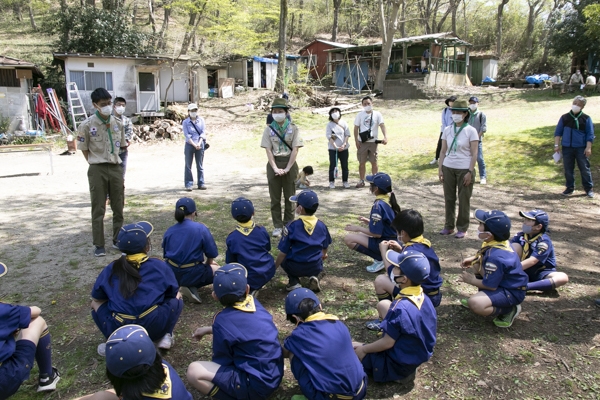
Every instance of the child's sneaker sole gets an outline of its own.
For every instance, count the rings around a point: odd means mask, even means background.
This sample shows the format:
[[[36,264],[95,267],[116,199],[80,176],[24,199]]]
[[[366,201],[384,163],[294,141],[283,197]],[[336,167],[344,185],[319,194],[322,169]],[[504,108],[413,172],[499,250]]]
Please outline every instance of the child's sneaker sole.
[[[309,279],[309,289],[316,293],[320,292],[321,290],[321,288],[319,280],[316,276],[311,276]]]
[[[37,393],[38,392],[52,391],[56,389],[57,384],[60,380],[60,376],[58,370],[54,367],[52,367],[52,374],[53,374],[52,378],[40,378],[39,381],[39,385],[37,389]],[[46,381],[42,382],[43,379],[49,379]]]

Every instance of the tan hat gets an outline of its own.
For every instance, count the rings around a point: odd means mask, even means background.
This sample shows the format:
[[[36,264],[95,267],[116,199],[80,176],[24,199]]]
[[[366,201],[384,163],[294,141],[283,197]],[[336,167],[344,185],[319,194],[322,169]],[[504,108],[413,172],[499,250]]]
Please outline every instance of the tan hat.
[[[465,100],[455,100],[451,109],[451,110],[462,111],[469,111],[469,105],[467,101]]]
[[[272,104],[271,108],[280,108],[289,109],[289,106],[286,99],[280,98],[275,98]]]

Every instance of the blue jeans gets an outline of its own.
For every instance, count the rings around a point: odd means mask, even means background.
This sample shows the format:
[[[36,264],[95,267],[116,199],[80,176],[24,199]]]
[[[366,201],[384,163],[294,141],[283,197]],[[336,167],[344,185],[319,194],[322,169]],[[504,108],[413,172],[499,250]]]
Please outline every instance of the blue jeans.
[[[185,164],[184,183],[186,188],[192,188],[194,181],[192,171],[192,162],[195,156],[196,165],[197,173],[197,179],[198,187],[204,186],[203,165],[204,150],[203,146],[200,150],[196,150],[196,148],[188,143],[186,143],[184,148],[185,160]]]
[[[478,148],[477,163],[479,172],[480,180],[482,179],[486,179],[486,167],[485,162],[483,156],[482,146],[482,142],[481,138],[478,144]]]
[[[574,174],[575,162],[577,162],[578,169],[580,170],[583,188],[587,192],[593,189],[593,185],[589,159],[584,155],[585,147],[567,147],[563,146],[562,149],[564,170],[566,182],[566,188],[572,190],[575,188],[575,179]]]

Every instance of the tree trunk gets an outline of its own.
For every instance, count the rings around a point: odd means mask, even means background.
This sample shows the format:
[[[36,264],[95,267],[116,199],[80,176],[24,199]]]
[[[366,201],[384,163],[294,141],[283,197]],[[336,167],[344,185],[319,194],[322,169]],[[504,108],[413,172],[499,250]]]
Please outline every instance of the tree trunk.
[[[33,30],[36,31],[38,30],[35,20],[34,16],[33,9],[31,1],[30,0],[28,7],[29,16],[31,25]]]
[[[195,35],[199,24],[202,19],[207,4],[207,0],[205,0],[199,10],[190,11],[190,15],[188,25],[183,39],[181,48],[180,55],[184,55],[187,54],[190,44],[190,43],[194,42],[194,48],[195,46]]]
[[[333,8],[334,6],[333,14],[333,18],[332,37],[332,41],[335,42],[337,41],[338,23],[339,12],[342,0],[333,0]]]
[[[554,0],[552,9],[547,18],[545,23],[546,27],[546,30],[543,36],[542,41],[544,45],[543,53],[541,63],[542,66],[546,66],[548,58],[550,46],[550,41],[546,39],[551,37],[553,33],[556,23],[555,19],[557,10],[562,8],[565,4],[564,0]]]
[[[378,72],[376,77],[375,88],[377,90],[383,90],[384,82],[391,55],[394,37],[398,23],[398,14],[401,3],[401,0],[394,0],[390,11],[390,17],[388,20],[387,33],[386,31],[387,40],[383,42],[381,56],[381,60]]]
[[[293,12],[291,15],[291,19],[289,25],[289,37],[291,40],[294,36],[295,32],[294,27],[295,29],[295,15]]]
[[[301,37],[302,37],[303,33],[303,10],[304,0],[299,0],[299,9],[300,9],[298,17],[298,36]]]
[[[168,30],[171,11],[171,0],[163,1],[164,11],[163,21],[159,35],[157,47],[159,49],[165,49],[166,47],[165,36],[165,32]]]
[[[283,93],[285,89],[285,77],[286,55],[286,42],[287,36],[286,36],[288,13],[288,0],[280,0],[280,10],[279,29],[278,62],[276,83],[275,90],[280,93]]]
[[[406,0],[402,0],[401,3],[401,20],[400,29],[401,37],[404,38],[406,37]]]
[[[450,7],[452,8],[451,15],[452,33],[457,36],[456,18],[458,6],[458,0],[450,0]]]
[[[138,10],[138,0],[134,0],[133,4],[132,15],[132,24],[135,25],[136,23],[136,17]]]
[[[502,22],[503,12],[504,6],[510,1],[508,0],[501,0],[501,2],[498,6],[497,21],[497,36],[496,51],[496,55],[501,58],[502,50]]]
[[[154,0],[148,0],[149,16],[149,24],[150,22],[152,28],[153,34],[156,34],[156,22],[154,14]]]
[[[14,4],[13,5],[13,13],[16,19],[20,22],[22,22],[23,21],[22,8],[20,3],[16,3]]]
[[[533,51],[533,36],[535,25],[536,20],[545,4],[545,0],[539,0],[531,1],[533,0],[528,0],[529,13],[528,14],[528,22],[526,30],[525,48],[530,55]]]
[[[383,42],[387,42],[387,35],[386,37],[387,31],[385,13],[384,3],[383,0],[378,0],[379,6],[379,23],[380,33]]]

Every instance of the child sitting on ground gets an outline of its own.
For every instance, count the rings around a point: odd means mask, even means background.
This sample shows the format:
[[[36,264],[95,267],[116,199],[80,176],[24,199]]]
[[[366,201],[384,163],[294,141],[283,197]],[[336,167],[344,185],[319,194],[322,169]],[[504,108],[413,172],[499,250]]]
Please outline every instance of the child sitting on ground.
[[[297,188],[302,189],[307,189],[310,185],[310,181],[308,180],[308,176],[313,175],[314,172],[312,166],[305,166],[299,173],[297,177],[295,182],[297,186]]]
[[[523,269],[529,277],[529,282],[527,285],[527,290],[549,291],[564,285],[568,282],[568,277],[565,273],[556,271],[556,259],[553,244],[548,234],[548,230],[549,218],[547,213],[542,210],[537,209],[527,212],[520,211],[519,213],[524,219],[522,231],[513,237],[511,241],[511,246],[517,253],[520,258]]]
[[[270,253],[271,249],[270,235],[263,226],[256,225],[253,220],[254,212],[254,208],[251,201],[243,197],[239,197],[232,202],[231,209],[231,213],[233,217],[238,223],[235,230],[229,234],[226,240],[226,263],[230,264],[236,262],[241,264],[248,270],[248,284],[250,287],[251,295],[256,298],[259,289],[272,279],[276,270],[274,259]]]
[[[193,335],[198,341],[206,334],[213,334],[213,352],[212,361],[196,361],[189,365],[187,373],[188,382],[203,394],[220,399],[266,399],[277,389],[283,377],[283,360],[281,348],[278,338],[278,332],[271,315],[262,305],[249,294],[246,269],[241,264],[233,263],[224,265],[215,272],[213,287],[213,297],[223,305],[224,309],[215,315],[212,326],[197,328]]]
[[[429,263],[427,259],[422,253],[409,249],[400,253],[390,250],[384,255],[388,262],[394,265],[389,278],[401,289],[393,302],[387,299],[379,301],[377,308],[379,316],[382,320],[380,328],[383,333],[381,339],[369,344],[353,343],[357,355],[362,362],[367,375],[372,376],[375,382],[384,382],[397,381],[402,384],[409,384],[414,380],[418,366],[429,360],[432,355],[436,340],[437,320],[436,311],[428,297],[424,293],[420,283],[426,279],[429,274]]]
[[[291,334],[284,340],[283,351],[284,357],[289,357],[292,372],[298,383],[303,394],[309,399],[322,399],[331,398],[359,400],[365,398],[367,386],[367,378],[360,362],[357,358],[353,350],[351,337],[347,327],[336,316],[322,312],[322,308],[319,300],[313,292],[304,288],[298,288],[289,293],[285,302],[286,319],[296,326]]]
[[[276,267],[281,266],[288,276],[289,282],[286,286],[286,290],[290,291],[302,287],[299,277],[309,277],[309,288],[314,292],[319,292],[321,289],[318,276],[323,270],[323,261],[327,256],[327,249],[332,240],[326,225],[313,214],[318,210],[319,202],[317,195],[313,191],[305,190],[295,196],[290,197],[290,201],[297,202],[296,212],[299,216],[297,220],[292,221],[284,228],[282,237],[278,246],[279,252],[275,262]]]
[[[499,328],[509,328],[521,311],[521,304],[525,298],[528,279],[527,275],[523,270],[518,256],[509,244],[511,221],[505,213],[497,210],[487,211],[475,210],[475,219],[479,221],[478,233],[479,239],[483,240],[482,247],[475,256],[463,260],[461,264],[463,268],[473,267],[475,275],[464,271],[458,280],[477,287],[479,291],[468,299],[461,299],[461,305],[472,310],[476,314],[484,316],[495,316],[494,323]]]
[[[61,379],[57,370],[52,366],[51,343],[51,337],[45,320],[40,316],[41,308],[34,306],[30,307],[0,303],[0,399],[6,399],[16,393],[23,382],[29,379],[30,371],[35,359],[39,369],[39,375],[37,392],[51,391],[56,389],[57,382]],[[0,263],[0,278],[9,271],[4,263]]]

